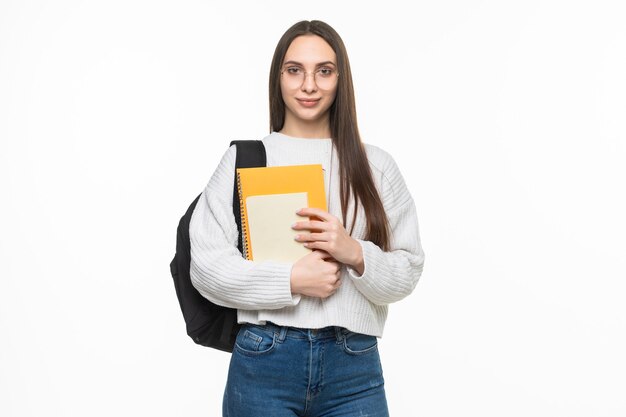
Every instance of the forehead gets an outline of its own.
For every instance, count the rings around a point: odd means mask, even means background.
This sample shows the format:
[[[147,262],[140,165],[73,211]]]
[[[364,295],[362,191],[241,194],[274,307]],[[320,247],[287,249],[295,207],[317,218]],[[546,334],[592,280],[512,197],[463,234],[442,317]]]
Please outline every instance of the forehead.
[[[328,43],[322,38],[316,35],[301,35],[294,39],[287,50],[283,62],[291,61],[295,61],[305,65],[309,64],[314,65],[321,62],[331,61],[336,63],[336,54]]]

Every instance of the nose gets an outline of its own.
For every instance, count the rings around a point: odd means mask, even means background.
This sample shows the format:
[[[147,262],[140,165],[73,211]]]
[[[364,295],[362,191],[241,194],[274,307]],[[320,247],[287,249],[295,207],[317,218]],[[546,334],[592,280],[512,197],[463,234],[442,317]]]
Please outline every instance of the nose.
[[[316,91],[317,87],[317,85],[315,81],[315,77],[314,73],[310,73],[306,72],[304,76],[304,78],[303,82],[301,86],[302,91],[304,91],[308,93]]]

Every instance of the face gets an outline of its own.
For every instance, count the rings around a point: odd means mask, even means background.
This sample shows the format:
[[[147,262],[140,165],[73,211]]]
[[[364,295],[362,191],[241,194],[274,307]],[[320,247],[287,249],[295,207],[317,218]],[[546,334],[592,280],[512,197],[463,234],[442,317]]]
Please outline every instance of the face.
[[[280,82],[282,97],[286,107],[285,119],[295,123],[304,122],[312,122],[323,121],[328,115],[328,110],[334,101],[337,89],[337,69],[336,54],[328,43],[322,38],[316,35],[305,35],[294,38],[287,51],[281,68],[283,72]],[[300,73],[300,77],[293,75]],[[303,71],[305,74],[302,80]]]

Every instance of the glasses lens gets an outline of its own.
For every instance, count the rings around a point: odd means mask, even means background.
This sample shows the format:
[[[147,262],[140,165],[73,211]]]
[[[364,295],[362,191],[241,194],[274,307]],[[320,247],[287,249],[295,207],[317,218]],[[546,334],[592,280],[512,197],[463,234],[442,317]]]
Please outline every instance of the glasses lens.
[[[332,88],[337,80],[337,75],[335,70],[330,68],[321,68],[315,72],[315,81],[319,88],[325,89]]]

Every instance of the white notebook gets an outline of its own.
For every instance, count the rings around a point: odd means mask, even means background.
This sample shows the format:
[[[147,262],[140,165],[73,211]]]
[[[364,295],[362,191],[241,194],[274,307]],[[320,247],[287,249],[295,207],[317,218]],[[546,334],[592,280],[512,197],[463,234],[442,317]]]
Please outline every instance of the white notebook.
[[[299,242],[294,239],[297,234],[308,233],[308,230],[295,230],[290,226],[295,222],[308,220],[308,218],[295,214],[298,209],[308,206],[308,192],[295,193],[260,195],[246,197],[246,203],[250,242],[250,249],[253,261],[260,261],[269,260],[292,263],[311,252]]]

